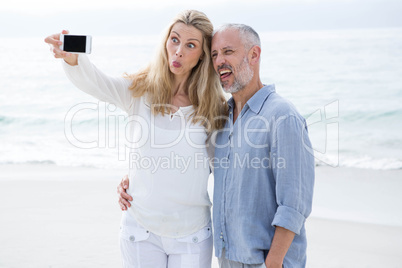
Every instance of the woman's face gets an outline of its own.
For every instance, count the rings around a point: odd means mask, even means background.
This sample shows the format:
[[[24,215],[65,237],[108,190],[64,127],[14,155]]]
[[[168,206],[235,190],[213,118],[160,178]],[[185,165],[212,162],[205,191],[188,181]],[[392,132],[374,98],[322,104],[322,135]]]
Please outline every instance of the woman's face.
[[[177,76],[181,76],[185,77],[190,75],[191,71],[197,64],[201,57],[203,52],[202,47],[203,37],[201,31],[192,26],[188,26],[182,23],[176,23],[171,30],[170,34],[167,41],[166,46],[168,57],[170,71]]]

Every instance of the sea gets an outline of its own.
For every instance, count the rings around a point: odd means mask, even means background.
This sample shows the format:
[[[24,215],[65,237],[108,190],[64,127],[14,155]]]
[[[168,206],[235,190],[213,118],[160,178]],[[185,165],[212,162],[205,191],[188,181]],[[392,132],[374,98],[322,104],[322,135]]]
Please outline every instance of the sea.
[[[275,32],[262,32],[261,80],[265,84],[274,84],[278,93],[292,102],[306,119],[317,165],[383,170],[402,169],[402,28],[383,28],[315,31]],[[25,38],[0,38],[0,170],[2,164],[20,164],[53,165],[73,167],[79,166],[101,168],[127,168],[128,162],[126,115],[113,105],[101,102],[77,89],[65,76],[60,59],[55,59],[44,41],[45,36]],[[111,76],[119,76],[135,72],[146,65],[153,56],[160,39],[158,35],[132,35],[125,36],[93,36],[91,60],[99,69]]]

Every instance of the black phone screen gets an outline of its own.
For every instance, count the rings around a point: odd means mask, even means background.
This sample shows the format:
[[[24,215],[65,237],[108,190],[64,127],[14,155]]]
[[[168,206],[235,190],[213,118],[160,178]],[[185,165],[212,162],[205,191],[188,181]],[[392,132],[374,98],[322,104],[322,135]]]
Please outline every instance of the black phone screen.
[[[85,53],[86,45],[86,36],[70,35],[65,35],[64,38],[64,51],[71,52],[78,52]]]

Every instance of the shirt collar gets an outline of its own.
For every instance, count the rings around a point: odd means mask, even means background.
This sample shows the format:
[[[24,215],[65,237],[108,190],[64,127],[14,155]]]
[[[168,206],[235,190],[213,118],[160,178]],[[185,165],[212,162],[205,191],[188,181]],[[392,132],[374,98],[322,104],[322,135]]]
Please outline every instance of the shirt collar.
[[[229,97],[231,98],[228,100],[229,111],[233,110],[234,106],[234,101],[233,97]]]
[[[264,85],[264,87],[257,91],[247,102],[248,107],[255,113],[258,114],[262,108],[263,104],[270,94],[275,92],[275,85]],[[232,96],[228,101],[229,110],[232,111],[234,107],[234,100]]]

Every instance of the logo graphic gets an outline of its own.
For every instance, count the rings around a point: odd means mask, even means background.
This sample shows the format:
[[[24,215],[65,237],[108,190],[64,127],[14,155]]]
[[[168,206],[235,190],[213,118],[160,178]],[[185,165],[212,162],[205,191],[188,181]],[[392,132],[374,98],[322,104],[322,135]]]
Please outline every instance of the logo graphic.
[[[339,100],[336,100],[317,110],[308,116],[306,118],[309,131],[309,136],[313,146],[310,149],[317,161],[333,167],[339,166],[339,121],[338,123],[339,115]]]

